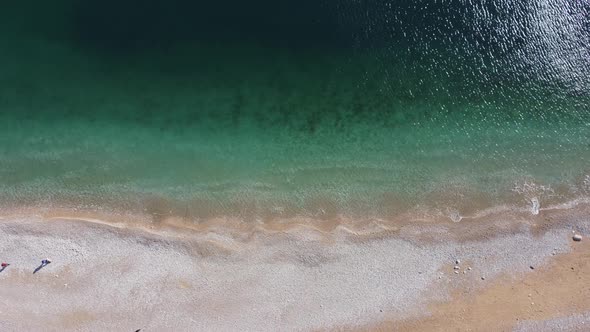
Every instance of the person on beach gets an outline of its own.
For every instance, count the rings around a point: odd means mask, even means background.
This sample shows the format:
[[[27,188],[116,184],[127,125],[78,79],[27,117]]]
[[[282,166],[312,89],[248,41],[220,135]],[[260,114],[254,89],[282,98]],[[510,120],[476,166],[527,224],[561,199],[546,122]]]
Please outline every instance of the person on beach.
[[[4,262],[0,265],[2,268],[5,268],[9,265],[11,264]]]
[[[47,258],[41,261],[41,265],[36,268],[33,272],[34,275],[36,273],[40,270],[46,266],[51,263],[51,260]]]

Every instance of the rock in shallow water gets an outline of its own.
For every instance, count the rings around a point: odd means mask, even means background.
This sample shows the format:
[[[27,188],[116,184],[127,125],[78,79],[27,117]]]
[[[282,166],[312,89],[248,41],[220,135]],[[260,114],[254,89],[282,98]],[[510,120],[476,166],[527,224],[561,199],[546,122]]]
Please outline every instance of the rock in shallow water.
[[[578,234],[576,234],[573,236],[573,240],[578,242],[582,240],[582,236]]]

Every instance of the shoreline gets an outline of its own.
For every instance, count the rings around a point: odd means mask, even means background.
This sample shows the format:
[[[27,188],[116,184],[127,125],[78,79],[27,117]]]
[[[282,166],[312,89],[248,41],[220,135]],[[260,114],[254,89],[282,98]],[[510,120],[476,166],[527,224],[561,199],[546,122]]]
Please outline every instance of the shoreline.
[[[523,227],[529,227],[534,234],[542,234],[544,230],[550,229],[558,226],[567,220],[581,219],[590,214],[590,199],[583,197],[572,201],[541,207],[536,215],[526,208],[517,208],[506,206],[490,208],[468,216],[463,216],[458,220],[453,220],[447,216],[425,217],[421,212],[403,213],[391,218],[370,217],[358,218],[341,215],[335,215],[328,218],[317,218],[306,216],[279,217],[265,220],[257,218],[241,218],[233,216],[224,217],[220,216],[202,220],[175,215],[155,217],[150,213],[105,207],[99,208],[37,206],[20,206],[0,207],[0,221],[5,219],[34,218],[41,220],[74,220],[107,225],[118,228],[137,228],[156,234],[160,232],[169,235],[173,233],[199,233],[214,232],[241,237],[241,234],[295,232],[302,231],[315,232],[323,236],[330,237],[340,234],[377,238],[398,234],[403,230],[422,228],[421,234],[428,236],[428,229],[434,229],[434,237],[438,228],[443,228],[452,235],[454,240],[459,242],[488,237],[496,233],[500,234]]]
[[[101,330],[115,328],[158,330],[208,330],[214,328],[224,331],[237,329],[274,330],[280,327],[296,330],[389,330],[392,326],[404,332],[404,326],[420,326],[422,330],[435,331],[445,313],[458,314],[448,308],[465,306],[473,298],[484,296],[492,288],[502,289],[515,280],[526,282],[531,276],[564,264],[561,257],[579,257],[579,247],[586,255],[590,250],[586,242],[572,245],[572,229],[587,237],[590,233],[590,221],[584,220],[588,210],[544,211],[535,220],[520,219],[472,222],[424,223],[397,225],[397,229],[368,233],[353,232],[340,225],[327,232],[303,226],[285,228],[272,231],[258,227],[224,229],[222,224],[201,228],[189,229],[170,220],[148,228],[136,219],[129,222],[76,217],[74,212],[68,217],[54,211],[44,213],[45,218],[5,216],[0,220],[0,233],[5,240],[0,245],[0,256],[13,264],[0,274],[0,282],[5,284],[0,293],[0,327],[7,329]],[[37,274],[30,273],[37,260],[49,256],[55,261]],[[442,321],[448,327],[472,328],[468,320]],[[564,307],[562,314],[584,314],[585,310],[570,310]],[[454,274],[455,259],[461,259],[460,274]],[[551,272],[558,281],[567,271]],[[583,302],[583,309],[590,312],[590,303]],[[553,284],[548,283],[540,287],[549,291]],[[27,319],[32,315],[41,318],[38,322]],[[509,292],[491,291],[508,297]]]

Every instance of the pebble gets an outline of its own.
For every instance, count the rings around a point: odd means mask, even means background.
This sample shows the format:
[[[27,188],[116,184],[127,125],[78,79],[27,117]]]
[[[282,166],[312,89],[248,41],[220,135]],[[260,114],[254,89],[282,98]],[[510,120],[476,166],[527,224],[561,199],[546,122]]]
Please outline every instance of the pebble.
[[[582,240],[582,236],[578,234],[576,234],[573,236],[573,240],[578,242]]]
[[[467,272],[468,271],[463,271],[463,274],[466,274]]]
[[[483,276],[482,275],[481,280],[485,280],[485,277]]]
[[[460,264],[461,262],[458,258],[455,262],[456,264]]]
[[[530,269],[533,270],[535,269],[534,266],[530,266]]]
[[[473,269],[470,267],[466,268],[471,271]]]
[[[460,274],[458,273],[460,272],[455,270],[454,273],[456,274]]]
[[[454,270],[456,270],[460,269],[460,267],[456,265],[455,267],[454,265]]]

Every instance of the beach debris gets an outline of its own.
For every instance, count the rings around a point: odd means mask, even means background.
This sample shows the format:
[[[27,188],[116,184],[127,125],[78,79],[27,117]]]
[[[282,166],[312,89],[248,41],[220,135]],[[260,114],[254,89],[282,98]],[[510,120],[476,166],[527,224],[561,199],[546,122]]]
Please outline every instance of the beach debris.
[[[531,265],[531,266],[528,267],[532,270],[536,269],[535,268],[535,267]]]
[[[579,234],[575,234],[572,238],[574,241],[579,242],[582,240],[582,236]]]
[[[540,208],[540,204],[538,199],[537,197],[533,197],[531,200],[531,213],[534,215],[538,215],[539,213]]]

